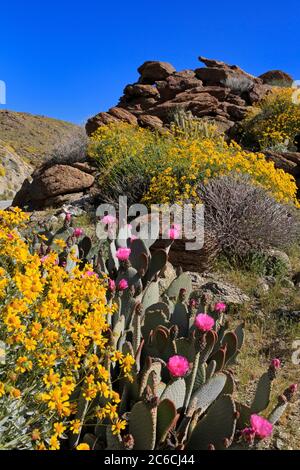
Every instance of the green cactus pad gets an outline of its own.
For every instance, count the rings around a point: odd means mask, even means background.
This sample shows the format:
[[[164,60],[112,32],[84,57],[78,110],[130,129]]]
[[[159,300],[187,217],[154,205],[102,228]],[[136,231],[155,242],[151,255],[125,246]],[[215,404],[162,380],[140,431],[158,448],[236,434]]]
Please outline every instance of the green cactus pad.
[[[176,325],[177,325],[179,329],[179,333],[178,336],[181,337],[185,337],[188,335],[189,327],[189,313],[186,304],[181,302],[177,302],[174,309],[173,313],[171,316],[171,324]]]
[[[210,444],[212,444],[216,450],[220,450],[224,449],[232,443],[234,437],[236,425],[236,409],[234,401],[230,395],[224,395],[219,398],[210,408],[205,416],[197,424],[193,430],[186,447],[186,450],[190,451],[197,450],[207,450]],[[223,444],[227,441],[227,446]]]
[[[149,337],[150,331],[155,329],[158,326],[164,326],[168,328],[170,326],[165,315],[162,311],[163,310],[157,310],[151,311],[147,310],[145,314],[144,320],[144,324],[142,327],[142,333],[145,340],[147,342]]]
[[[227,378],[227,376],[223,373],[216,373],[213,377],[197,389],[193,394],[190,401],[191,406],[195,406],[197,409],[201,409],[203,413],[217,398],[220,394],[224,388]]]
[[[210,361],[207,367],[206,372],[206,380],[209,380],[214,374],[216,370],[216,361],[212,360],[213,361]]]
[[[261,377],[258,382],[254,399],[251,405],[251,413],[259,413],[267,408],[268,405],[270,400],[270,397],[272,382],[270,379],[269,374],[268,372],[265,372]]]
[[[151,282],[146,288],[142,297],[142,304],[145,311],[147,310],[147,308],[159,302],[159,287],[158,282]]]
[[[184,378],[178,378],[173,380],[166,386],[166,387],[162,395],[161,396],[161,400],[168,399],[172,401],[177,410],[181,408],[184,404],[184,402],[186,391],[186,384]]]
[[[166,264],[168,259],[168,255],[164,249],[159,249],[152,254],[152,258],[149,264],[148,272],[146,277],[147,281],[151,281],[155,276],[159,274],[162,269],[164,268]]]
[[[277,404],[268,417],[268,421],[273,424],[273,425],[277,423],[285,411],[288,405],[288,402],[282,402],[284,403]]]
[[[179,295],[181,289],[185,289],[186,291],[186,298],[188,299],[192,291],[192,282],[190,276],[186,273],[182,273],[181,275],[172,281],[166,292],[166,293],[168,297],[173,299],[177,299]]]
[[[133,435],[134,441],[134,450],[153,450],[155,446],[156,436],[156,414],[143,402],[141,401],[134,404],[129,416],[129,433]]]
[[[173,402],[168,399],[163,399],[159,404],[157,412],[157,431],[156,429],[157,437],[157,443],[164,442],[169,431],[174,424],[177,415],[176,408]]]
[[[225,364],[229,364],[230,362],[235,356],[237,352],[238,346],[238,340],[236,334],[233,332],[227,332],[224,336],[222,340],[222,346],[226,346]]]

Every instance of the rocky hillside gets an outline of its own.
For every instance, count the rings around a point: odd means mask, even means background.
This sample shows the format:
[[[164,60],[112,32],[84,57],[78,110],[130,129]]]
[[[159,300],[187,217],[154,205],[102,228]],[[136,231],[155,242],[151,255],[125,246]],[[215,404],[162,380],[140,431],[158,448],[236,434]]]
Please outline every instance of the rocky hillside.
[[[58,142],[65,138],[70,132],[79,127],[74,124],[56,119],[32,114],[5,110],[0,110],[0,138],[7,144],[23,159],[36,166],[49,158],[52,154],[52,150],[57,146]]]
[[[54,156],[56,147],[71,135],[82,129],[71,123],[47,117],[6,110],[0,110],[0,157],[6,172],[5,177],[1,177],[0,188],[0,199],[10,198],[20,187],[25,178],[30,175],[35,168]]]

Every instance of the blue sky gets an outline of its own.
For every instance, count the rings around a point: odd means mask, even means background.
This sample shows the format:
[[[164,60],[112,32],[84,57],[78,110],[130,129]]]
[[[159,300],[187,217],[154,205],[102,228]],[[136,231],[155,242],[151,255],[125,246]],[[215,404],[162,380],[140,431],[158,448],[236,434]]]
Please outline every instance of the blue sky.
[[[3,108],[46,115],[83,124],[89,116],[105,110],[116,103],[122,93],[124,86],[137,80],[137,67],[146,60],[161,60],[170,62],[178,69],[200,67],[197,57],[201,55],[237,64],[254,74],[260,74],[270,69],[279,68],[291,73],[296,79],[300,79],[300,55],[299,0],[293,0],[289,2],[259,1],[246,2],[240,1],[162,0],[158,1],[132,0],[122,1],[118,0],[60,1],[10,1],[1,4],[0,51],[0,79],[7,83],[7,102]]]

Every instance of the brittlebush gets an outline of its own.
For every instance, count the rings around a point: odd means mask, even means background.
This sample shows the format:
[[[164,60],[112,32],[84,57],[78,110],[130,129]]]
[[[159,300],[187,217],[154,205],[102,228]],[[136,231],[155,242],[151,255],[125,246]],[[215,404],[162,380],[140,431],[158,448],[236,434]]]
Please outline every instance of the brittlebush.
[[[118,415],[119,395],[111,388],[109,368],[110,362],[117,362],[120,367],[120,376],[131,379],[131,368],[134,362],[133,358],[114,349],[108,339],[108,316],[114,313],[114,306],[107,303],[105,280],[100,280],[87,265],[81,271],[78,266],[69,274],[57,262],[57,252],[52,252],[41,258],[33,251],[29,241],[22,239],[18,231],[27,220],[27,215],[17,209],[10,211],[0,211],[0,338],[1,342],[0,361],[0,449],[60,449],[60,439],[66,435],[78,434],[83,424],[77,414],[79,399],[87,405],[86,419],[97,419],[100,424],[104,421],[111,426],[114,433],[119,433],[124,424]],[[96,396],[101,406],[94,407],[90,406]]]
[[[95,158],[101,167],[100,186],[104,188],[112,184],[117,184],[118,178],[127,176],[129,182],[131,177],[137,174],[144,177],[147,188],[142,200],[147,204],[168,203],[197,199],[195,188],[199,182],[206,182],[211,178],[231,174],[246,174],[250,175],[252,182],[268,190],[280,202],[296,202],[296,194],[297,190],[295,179],[281,170],[275,169],[273,162],[267,162],[263,154],[246,151],[235,143],[227,144],[222,137],[206,138],[200,139],[186,134],[178,129],[167,132],[162,135],[124,123],[113,123],[107,126],[100,127],[93,135],[93,141],[90,151],[91,156]],[[128,183],[128,191],[134,189]]]
[[[293,98],[295,89],[289,88],[276,88],[255,106],[251,108],[243,123],[244,131],[244,140],[258,143],[261,150],[270,149],[279,144],[289,143],[293,143],[295,136],[299,133],[300,127],[300,103],[295,103]]]

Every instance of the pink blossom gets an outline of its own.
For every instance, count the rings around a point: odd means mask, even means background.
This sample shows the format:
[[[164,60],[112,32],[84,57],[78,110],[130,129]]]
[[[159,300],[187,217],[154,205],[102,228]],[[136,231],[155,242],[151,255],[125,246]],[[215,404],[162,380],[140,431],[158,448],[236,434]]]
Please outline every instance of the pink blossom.
[[[226,309],[226,304],[221,302],[219,302],[215,304],[214,309],[215,311],[220,313],[225,311]]]
[[[109,279],[108,284],[109,289],[110,291],[114,291],[116,287],[115,281],[111,279]]]
[[[172,229],[171,227],[168,233],[168,238],[172,240],[178,239],[180,235],[180,230],[179,230],[174,226],[172,226]]]
[[[113,215],[107,214],[109,215],[104,216],[101,220],[102,223],[106,225],[107,223],[107,225],[114,224],[116,221],[116,217],[113,216]]]
[[[40,260],[42,264],[43,263],[48,259],[48,255],[43,256]]]
[[[201,313],[197,315],[195,319],[195,326],[201,331],[208,331],[212,329],[215,323],[214,319],[210,316],[204,313]]]
[[[258,437],[262,439],[268,437],[272,434],[273,426],[269,421],[259,415],[253,414],[250,419],[251,427],[255,433],[256,437]]]
[[[188,360],[184,357],[179,355],[175,355],[171,357],[170,357],[167,364],[167,367],[171,375],[175,377],[181,377],[185,375],[189,369],[189,364]]]
[[[65,220],[69,222],[69,220],[70,222],[72,217],[71,213],[67,212],[69,213],[66,213]]]
[[[78,238],[83,235],[83,230],[80,228],[75,228],[73,234],[74,236]]]
[[[291,384],[289,388],[290,392],[294,394],[295,393],[297,392],[298,388],[298,384],[296,383],[292,384]]]
[[[131,250],[130,248],[126,248],[122,247],[118,249],[116,253],[116,258],[117,256],[118,260],[123,261],[128,260],[129,256],[131,252]]]
[[[14,238],[13,234],[10,233],[7,235],[8,239],[12,240]]]
[[[92,276],[96,276],[98,279],[98,274],[93,271],[89,270],[85,272],[85,276],[87,277]]]
[[[281,363],[280,359],[276,358],[274,358],[273,360],[272,358],[271,365],[274,369],[279,369],[281,367]]]
[[[124,290],[128,288],[128,283],[126,279],[121,279],[118,284],[118,289],[120,290]]]

